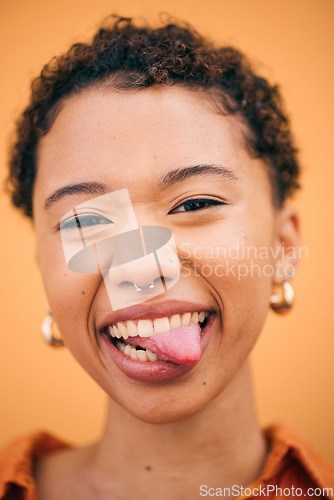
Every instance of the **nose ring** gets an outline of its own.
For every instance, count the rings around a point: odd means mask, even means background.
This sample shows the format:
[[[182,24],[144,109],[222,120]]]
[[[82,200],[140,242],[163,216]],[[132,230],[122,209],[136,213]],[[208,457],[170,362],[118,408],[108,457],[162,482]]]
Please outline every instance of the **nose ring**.
[[[142,290],[142,288],[138,286],[134,283],[133,283],[136,290],[136,292],[141,292]],[[150,289],[154,289],[155,287],[153,280],[149,285],[148,288]]]

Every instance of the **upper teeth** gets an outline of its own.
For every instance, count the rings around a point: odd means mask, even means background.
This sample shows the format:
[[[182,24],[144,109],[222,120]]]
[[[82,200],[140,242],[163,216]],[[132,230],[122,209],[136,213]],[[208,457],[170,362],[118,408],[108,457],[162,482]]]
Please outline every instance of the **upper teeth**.
[[[203,322],[207,314],[203,311],[201,312],[187,313],[181,314],[176,314],[169,317],[163,317],[154,319],[153,321],[149,319],[141,319],[136,322],[131,320],[124,322],[118,322],[117,325],[113,325],[108,326],[109,333],[113,337],[126,339],[133,336],[148,337],[152,336],[155,334],[166,333],[172,329],[176,329],[182,326],[188,326],[193,323]]]

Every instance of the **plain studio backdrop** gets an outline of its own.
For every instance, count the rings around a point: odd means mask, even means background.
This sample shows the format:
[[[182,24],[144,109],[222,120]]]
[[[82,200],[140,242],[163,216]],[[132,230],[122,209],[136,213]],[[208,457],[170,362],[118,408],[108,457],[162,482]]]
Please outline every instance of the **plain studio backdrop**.
[[[158,22],[159,13],[167,12],[192,24],[201,32],[220,44],[232,44],[246,52],[253,60],[258,70],[272,81],[279,82],[291,117],[304,171],[302,181],[303,189],[294,200],[302,216],[302,241],[306,249],[297,275],[293,282],[296,294],[296,303],[292,313],[285,317],[277,317],[271,311],[252,358],[256,396],[261,426],[283,421],[306,438],[325,458],[334,463],[334,368],[334,327],[333,202],[334,175],[333,132],[334,128],[333,89],[333,34],[334,0],[205,0],[96,0],[92,1],[72,0],[0,0],[1,102],[1,123],[0,164],[1,180],[6,176],[8,146],[15,118],[27,101],[29,83],[45,62],[66,49],[71,43],[88,39],[102,19],[113,13]],[[87,443],[98,436],[102,428],[106,397],[65,349],[54,350],[43,343],[40,333],[40,325],[46,313],[46,300],[36,263],[32,225],[11,207],[8,198],[1,192],[1,319],[0,372],[1,386],[0,447],[18,435],[36,430],[46,429],[75,444]]]

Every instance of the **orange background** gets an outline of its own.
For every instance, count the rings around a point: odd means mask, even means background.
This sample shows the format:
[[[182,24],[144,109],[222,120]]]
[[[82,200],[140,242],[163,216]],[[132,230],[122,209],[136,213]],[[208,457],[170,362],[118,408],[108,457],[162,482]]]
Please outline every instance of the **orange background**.
[[[15,117],[27,100],[29,81],[52,56],[66,49],[70,43],[87,38],[102,19],[112,12],[156,21],[160,12],[167,12],[185,19],[219,43],[231,43],[243,49],[255,62],[259,70],[273,81],[280,82],[291,116],[304,167],[303,190],[294,201],[302,216],[302,243],[308,247],[309,258],[304,258],[293,284],[297,298],[293,314],[283,318],[270,313],[261,338],[252,356],[257,400],[261,425],[282,421],[297,430],[325,457],[334,463],[334,323],[333,288],[334,284],[333,211],[334,166],[333,141],[334,122],[333,95],[333,34],[334,0],[168,0],[96,0],[92,1],[74,0],[0,0],[1,102],[1,121],[0,166],[1,180],[6,174],[6,152]],[[1,385],[0,446],[17,435],[37,429],[47,429],[74,443],[85,443],[98,436],[102,426],[106,397],[75,362],[66,350],[53,350],[45,345],[40,336],[40,325],[46,311],[46,301],[35,260],[32,226],[10,207],[9,201],[1,192],[1,317],[0,374]]]

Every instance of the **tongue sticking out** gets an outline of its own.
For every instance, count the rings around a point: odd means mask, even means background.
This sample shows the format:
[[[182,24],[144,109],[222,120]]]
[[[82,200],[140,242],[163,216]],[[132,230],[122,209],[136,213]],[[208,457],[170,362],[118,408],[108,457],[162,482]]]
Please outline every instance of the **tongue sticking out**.
[[[127,343],[136,346],[138,345],[143,348],[148,349],[157,354],[165,360],[180,364],[194,364],[201,358],[201,346],[200,342],[201,338],[201,329],[199,324],[190,324],[189,326],[169,331],[165,333],[155,335],[151,337],[142,337],[138,336],[132,337],[128,337]]]

